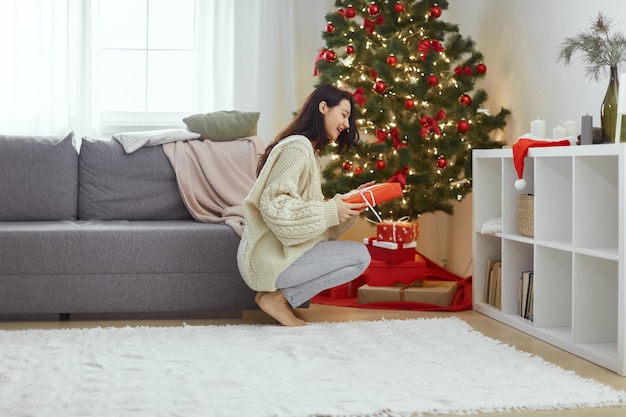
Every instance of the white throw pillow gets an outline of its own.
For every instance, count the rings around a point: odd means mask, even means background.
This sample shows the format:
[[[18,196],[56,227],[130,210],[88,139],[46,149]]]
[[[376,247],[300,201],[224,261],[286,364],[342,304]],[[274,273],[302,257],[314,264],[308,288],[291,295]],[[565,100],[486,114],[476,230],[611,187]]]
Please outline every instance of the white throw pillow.
[[[182,129],[163,129],[161,130],[116,133],[111,137],[118,141],[123,147],[126,153],[131,153],[143,146],[155,146],[176,141],[198,139],[201,135],[198,133],[192,132]]]

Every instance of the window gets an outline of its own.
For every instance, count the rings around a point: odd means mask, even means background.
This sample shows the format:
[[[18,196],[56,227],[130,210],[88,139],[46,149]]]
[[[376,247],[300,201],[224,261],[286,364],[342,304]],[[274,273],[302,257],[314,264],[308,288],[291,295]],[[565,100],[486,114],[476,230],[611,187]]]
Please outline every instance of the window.
[[[295,29],[296,15],[309,16],[308,8],[316,10],[313,15],[323,15],[327,7],[324,3],[304,2],[296,14],[295,5],[301,2],[239,0],[0,0],[0,91],[5,99],[0,105],[0,125],[3,134],[67,134],[71,129],[78,136],[106,137],[114,133],[175,127],[184,128],[183,118],[191,114],[223,110],[264,111],[259,129],[268,128],[264,123],[275,123],[277,118],[289,120],[296,105],[294,90],[296,66],[307,69],[303,84],[310,82],[310,56],[318,50],[319,34],[317,25],[307,47],[307,31]]]
[[[164,126],[181,125],[182,116],[190,114],[193,105],[195,17],[195,0],[107,0],[99,2],[99,70],[95,80],[100,92],[100,105],[103,130],[118,130],[126,125],[140,126],[160,124]]]

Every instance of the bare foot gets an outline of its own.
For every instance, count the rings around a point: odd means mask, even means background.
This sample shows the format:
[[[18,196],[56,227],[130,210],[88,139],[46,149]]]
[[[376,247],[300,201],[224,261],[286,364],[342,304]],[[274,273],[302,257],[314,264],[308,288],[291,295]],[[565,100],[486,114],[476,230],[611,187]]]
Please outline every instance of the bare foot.
[[[283,325],[288,327],[303,326],[307,323],[295,316],[289,304],[280,290],[272,292],[257,292],[255,299],[256,302],[262,310]]]

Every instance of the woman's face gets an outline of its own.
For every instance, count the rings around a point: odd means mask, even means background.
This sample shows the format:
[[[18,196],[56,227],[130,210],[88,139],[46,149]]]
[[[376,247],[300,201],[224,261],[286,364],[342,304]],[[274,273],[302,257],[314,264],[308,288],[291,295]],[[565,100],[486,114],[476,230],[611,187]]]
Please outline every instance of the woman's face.
[[[333,142],[335,142],[342,131],[349,128],[349,117],[351,113],[351,107],[350,102],[346,99],[342,99],[336,107],[329,107],[325,101],[320,102],[319,109],[324,116],[326,133],[329,139]]]

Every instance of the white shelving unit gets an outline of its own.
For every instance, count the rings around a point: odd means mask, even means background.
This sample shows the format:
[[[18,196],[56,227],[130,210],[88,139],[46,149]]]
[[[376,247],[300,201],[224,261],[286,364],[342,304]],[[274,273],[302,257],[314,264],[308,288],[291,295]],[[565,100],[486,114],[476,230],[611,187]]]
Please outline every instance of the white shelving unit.
[[[526,188],[520,192],[514,185],[517,175],[514,167],[511,149],[473,151],[473,206],[474,226],[473,249],[474,268],[473,277],[473,305],[475,310],[522,331],[622,375],[626,375],[626,322],[625,241],[626,143],[562,147],[530,148],[524,164],[524,178],[527,182]],[[483,302],[488,259],[502,261],[501,310]],[[523,271],[534,270],[534,317],[531,321],[518,316],[518,283]],[[517,233],[517,213],[520,194],[534,194],[534,238],[525,237]],[[502,231],[491,234],[481,234],[482,224],[497,217],[502,219]]]

